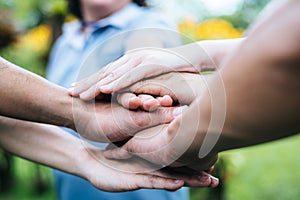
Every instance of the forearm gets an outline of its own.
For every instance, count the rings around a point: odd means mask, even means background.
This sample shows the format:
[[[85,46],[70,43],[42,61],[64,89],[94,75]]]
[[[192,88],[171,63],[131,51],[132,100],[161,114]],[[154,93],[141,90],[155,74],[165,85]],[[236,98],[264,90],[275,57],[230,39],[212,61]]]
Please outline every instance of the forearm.
[[[200,72],[203,71],[213,71],[219,68],[223,60],[235,50],[244,40],[244,38],[237,39],[215,40],[206,40],[181,46],[169,49],[179,55],[183,59],[187,61],[183,66],[181,65],[175,66],[178,71]]]
[[[204,71],[211,71],[219,69],[222,67],[222,62],[224,62],[228,56],[232,54],[242,43],[245,39],[246,38],[237,38],[239,39],[234,39],[214,40],[206,40],[197,42],[198,45],[203,49],[205,53],[205,57],[200,59],[198,59],[199,65],[201,65],[201,70]]]
[[[198,151],[202,145],[210,146],[214,146],[214,153],[226,150],[254,145],[275,140],[289,136],[300,132],[299,117],[300,104],[299,103],[300,96],[298,92],[300,88],[295,83],[297,80],[296,76],[287,76],[278,71],[264,70],[266,71],[257,70],[258,74],[246,77],[251,73],[251,69],[244,69],[240,71],[237,68],[233,69],[228,66],[228,72],[222,72],[221,76],[224,84],[224,88],[220,87],[216,82],[216,76],[212,82],[208,91],[205,91],[203,96],[195,102],[199,108],[199,112],[195,112],[196,108],[193,104],[191,108],[195,114],[200,114],[198,136],[196,143]],[[221,89],[225,91],[225,101],[221,98],[215,98],[211,94],[221,93]],[[217,139],[213,140],[203,140],[206,136]],[[217,129],[220,125],[223,129]],[[192,113],[187,113],[187,115],[192,115]],[[221,107],[225,104],[225,108]]]
[[[280,19],[275,25],[273,21],[267,21],[262,24],[264,28],[258,29],[250,35],[243,43],[236,52],[231,55],[220,71],[220,79],[218,79],[218,74],[215,74],[215,79],[211,82],[210,91],[207,91],[198,102],[201,114],[200,118],[201,130],[199,130],[198,146],[202,142],[204,137],[208,134],[215,134],[220,137],[215,148],[216,152],[224,150],[252,145],[274,140],[298,133],[300,132],[300,126],[299,122],[300,114],[300,96],[299,92],[300,88],[299,76],[300,72],[299,68],[300,64],[300,49],[297,42],[300,34],[299,21],[295,20],[299,14],[297,10],[300,6],[299,1],[287,1],[288,3],[275,13],[270,19]],[[211,114],[214,107],[223,103],[216,99],[212,99],[210,93],[217,93],[220,89],[225,91],[226,102],[225,119],[223,129],[219,132],[207,132],[209,124],[217,116],[224,114],[220,112],[214,116]],[[217,80],[222,80],[224,87],[219,87]],[[281,30],[293,30],[285,33]]]
[[[21,119],[52,124],[64,126],[72,126],[72,98],[68,94],[67,90],[63,88],[50,83],[41,77],[30,72],[22,69],[5,60],[0,57],[0,64],[1,76],[0,83],[1,87],[0,94],[1,97],[0,102],[0,115]]]
[[[0,117],[0,146],[12,153],[25,158],[39,163],[45,165],[70,173],[83,177],[85,177],[85,175],[82,164],[83,160],[87,157],[87,151],[84,149],[83,142],[67,133],[57,127],[35,123],[22,121],[4,117]]]

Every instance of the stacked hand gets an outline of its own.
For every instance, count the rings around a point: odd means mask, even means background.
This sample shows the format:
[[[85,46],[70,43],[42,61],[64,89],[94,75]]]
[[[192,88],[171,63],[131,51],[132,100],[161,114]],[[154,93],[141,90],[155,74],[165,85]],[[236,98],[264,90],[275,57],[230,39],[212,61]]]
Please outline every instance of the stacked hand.
[[[201,177],[202,184],[192,184],[185,182],[188,186],[207,186],[214,187],[218,185],[218,180],[210,175],[211,170],[217,159],[217,154],[211,154],[201,159],[198,158],[199,146],[195,140],[199,123],[198,118],[192,118],[200,114],[198,113],[190,117],[187,116],[183,118],[181,115],[194,100],[197,96],[201,95],[201,88],[206,87],[206,81],[211,77],[197,74],[185,73],[177,73],[173,72],[138,82],[118,92],[114,93],[112,99],[116,99],[119,103],[95,102],[95,108],[96,117],[102,112],[106,117],[107,121],[100,121],[99,125],[102,129],[103,134],[95,135],[89,139],[100,141],[121,142],[122,146],[110,144],[104,154],[107,158],[127,162],[133,159],[142,158],[154,164],[156,168],[181,177]],[[90,92],[95,90],[94,86],[89,87],[85,86],[92,83],[91,78],[76,84],[75,91],[77,87],[84,88]],[[98,91],[87,99],[103,95]],[[97,109],[98,104],[102,106]],[[141,110],[152,111],[146,112]],[[168,107],[172,105],[176,107]],[[89,127],[88,123],[84,123]]]

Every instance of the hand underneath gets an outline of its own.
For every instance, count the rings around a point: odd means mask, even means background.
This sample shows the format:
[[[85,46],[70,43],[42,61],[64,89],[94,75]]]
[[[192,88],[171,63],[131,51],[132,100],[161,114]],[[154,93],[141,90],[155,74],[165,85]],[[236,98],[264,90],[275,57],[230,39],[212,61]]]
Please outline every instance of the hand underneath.
[[[144,110],[149,111],[154,110],[161,106],[184,105],[189,105],[197,96],[201,95],[201,92],[205,90],[207,82],[210,81],[211,75],[203,75],[188,73],[179,73],[174,72],[165,74],[149,79],[138,82],[129,87],[124,89],[122,93],[117,94],[117,100],[123,107],[131,109],[135,109],[140,108]]]
[[[174,119],[174,113],[179,113],[181,108],[166,107],[168,108],[160,107],[154,112],[134,111],[126,109],[119,105],[115,103],[107,102],[85,102],[78,99],[74,99],[73,106],[73,113],[75,124],[74,130],[75,130],[85,138],[96,141],[101,142],[109,142],[122,141],[131,137],[136,133],[146,128],[154,126],[160,124],[168,123]]]
[[[117,192],[135,190],[142,188],[164,189],[173,191],[179,189],[183,186],[198,187],[207,187],[213,185],[214,178],[205,172],[192,175],[183,175],[170,173],[166,170],[157,170],[156,166],[144,160],[137,158],[131,158],[133,159],[119,161],[115,160],[109,160],[104,157],[101,150],[89,144],[84,144],[84,156],[79,157],[80,161],[79,167],[83,173],[79,174],[79,175],[91,182],[96,188],[106,191]]]
[[[170,166],[176,173],[180,173],[183,168],[185,172],[189,171],[191,173],[198,172],[202,172],[211,168],[215,163],[217,159],[217,154],[212,153],[201,159],[197,156],[200,148],[194,140],[196,136],[189,131],[194,129],[193,125],[184,129],[178,126],[177,122],[172,123],[170,124],[162,125],[150,128],[142,131],[137,134],[120,148],[111,148],[104,152],[104,156],[111,159],[128,159],[133,157],[131,156],[138,156],[146,160],[161,166]],[[215,187],[218,182],[215,178],[212,183]]]

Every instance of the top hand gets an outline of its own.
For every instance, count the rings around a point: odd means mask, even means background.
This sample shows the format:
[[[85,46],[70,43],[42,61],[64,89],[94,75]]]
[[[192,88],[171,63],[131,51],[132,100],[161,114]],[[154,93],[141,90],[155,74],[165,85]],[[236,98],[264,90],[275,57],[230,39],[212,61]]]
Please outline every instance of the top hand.
[[[83,80],[76,83],[73,89],[70,94],[74,96],[78,96],[79,95],[81,99],[85,100],[89,100],[97,96],[102,93],[111,93],[117,91],[145,78],[152,77],[161,74],[173,71],[184,71],[197,73],[198,71],[188,60],[175,51],[159,48],[144,48],[130,51],[118,60],[110,64],[93,75]]]

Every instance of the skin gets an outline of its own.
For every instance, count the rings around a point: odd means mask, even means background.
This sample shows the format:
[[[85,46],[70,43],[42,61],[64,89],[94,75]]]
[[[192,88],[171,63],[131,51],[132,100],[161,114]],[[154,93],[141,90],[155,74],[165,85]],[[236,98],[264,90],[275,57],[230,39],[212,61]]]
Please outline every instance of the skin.
[[[134,107],[130,106],[130,102],[132,102],[135,100],[140,101],[141,99],[138,94],[151,94],[155,96],[169,97],[173,100],[173,105],[190,105],[194,101],[196,97],[200,95],[207,86],[211,79],[211,75],[202,75],[191,73],[187,73],[171,72],[149,79],[136,83],[129,87],[124,89],[123,92],[118,94],[118,101],[124,108],[134,109]],[[146,110],[148,108],[143,108]]]
[[[105,156],[116,159],[125,159],[132,155],[138,155],[154,163],[164,164],[177,162],[182,166],[187,166],[201,170],[215,162],[215,157],[220,151],[254,145],[275,140],[297,134],[300,130],[299,117],[300,103],[300,84],[299,80],[300,70],[300,48],[298,44],[300,33],[299,14],[300,2],[295,0],[289,0],[253,29],[246,40],[241,44],[239,48],[230,55],[221,67],[219,73],[212,74],[212,79],[209,84],[209,89],[205,90],[190,106],[184,113],[169,124],[142,131],[129,141],[121,148],[105,152]],[[222,90],[226,92],[226,104],[213,112],[218,104],[222,105],[221,98],[212,99],[211,94],[219,94]],[[218,131],[209,128],[210,123],[220,122],[219,116],[223,115],[225,111],[223,128]],[[157,148],[156,143],[165,148]],[[223,88],[219,84],[222,79]],[[144,137],[147,136],[147,143]]]
[[[211,41],[203,41],[169,49],[155,48],[143,48],[130,51],[121,58],[102,69],[100,71],[85,79],[73,84],[73,88],[70,89],[70,94],[74,96],[80,96],[81,99],[86,100],[90,100],[103,93],[106,94],[118,91],[140,80],[161,74],[174,71],[181,72],[199,73],[205,71],[217,70],[227,54],[234,51],[245,39],[227,39],[229,40]]]
[[[122,136],[107,136],[113,138],[117,141],[124,139],[124,132],[120,133],[126,127],[126,139],[129,134],[154,125],[159,121],[159,123],[169,122],[173,117],[172,109],[164,109],[159,112],[140,115],[140,112],[126,111],[126,116],[129,116],[136,120],[128,120],[129,124],[121,126],[113,120],[107,120],[107,124],[99,121],[104,119],[103,115],[109,119],[116,112],[124,113],[124,109],[119,106],[102,103],[97,103],[94,105],[90,102],[84,102],[78,99],[69,97],[65,89],[50,83],[44,79],[38,76],[20,68],[10,63],[4,59],[0,58],[1,82],[2,89],[0,93],[1,97],[0,106],[0,112],[2,116],[12,117],[22,120],[17,120],[1,117],[1,128],[4,132],[1,136],[1,146],[14,153],[32,160],[82,177],[90,181],[95,187],[109,191],[123,191],[138,189],[142,187],[149,188],[159,188],[175,190],[182,186],[183,182],[162,179],[155,176],[141,176],[134,174],[121,173],[116,173],[104,166],[100,166],[85,153],[87,149],[100,155],[101,158],[105,160],[97,150],[87,144],[84,150],[75,148],[80,145],[77,139],[71,138],[59,129],[29,122],[21,121],[24,120],[47,123],[71,128],[78,131],[88,138],[92,140],[95,133],[100,134],[96,130],[109,130],[113,134]],[[217,183],[206,172],[200,172],[196,180],[187,176],[183,176],[187,185],[196,186],[215,186]],[[99,180],[99,176],[111,174],[110,178],[103,179]],[[60,150],[61,145],[70,150],[66,152]],[[40,149],[39,154],[33,153],[33,150]],[[127,168],[132,168],[132,162],[129,162]],[[46,146],[41,141],[50,141]],[[122,162],[121,167],[124,163],[126,168],[126,162]],[[81,163],[87,164],[81,167]],[[44,159],[45,156],[51,160]],[[60,135],[55,135],[56,131]],[[94,110],[99,111],[95,114]],[[15,86],[24,86],[19,88]],[[122,113],[120,117],[124,117]],[[69,163],[73,163],[71,167]],[[96,173],[97,169],[100,173]],[[110,179],[115,176],[116,178]]]
[[[173,112],[174,108],[162,108],[155,112],[147,113],[140,111],[129,111],[115,104],[111,106],[109,102],[98,102],[95,104],[92,102],[85,102],[77,98],[70,97],[67,90],[63,88],[51,83],[44,79],[34,74],[22,69],[0,58],[0,63],[1,77],[0,81],[3,88],[0,92],[1,97],[0,104],[0,115],[30,121],[45,123],[72,128],[88,139],[100,141],[108,141],[108,139],[115,141],[120,141],[127,138],[136,132],[145,128],[153,126],[162,123],[170,122],[173,118]],[[27,87],[15,87],[19,85]]]
[[[172,190],[178,190],[183,184],[195,187],[199,187],[210,186],[215,178],[204,172],[200,174],[191,176],[186,176],[170,175],[169,173],[160,171],[153,171],[151,164],[136,158],[129,161],[122,162],[116,161],[110,161],[103,157],[101,150],[71,135],[66,133],[59,128],[43,124],[22,121],[4,117],[0,117],[0,146],[10,152],[25,158],[81,177],[91,182],[97,188],[102,190],[114,192],[123,191],[134,190],[142,188],[152,188]]]
[[[74,96],[80,96],[81,99],[86,100],[92,99],[101,94],[105,94],[115,92],[124,88],[140,80],[162,74],[174,71],[181,72],[186,72],[197,73],[205,71],[213,71],[221,68],[221,64],[226,61],[227,56],[233,53],[241,44],[246,38],[242,38],[238,39],[214,40],[206,40],[177,47],[168,49],[154,48],[141,48],[130,51],[116,61],[108,65],[97,73],[89,77],[74,84],[69,93]],[[270,10],[275,11],[279,9],[285,2],[278,2],[274,1],[269,4],[266,9],[262,11],[256,23],[252,24],[245,34],[246,35],[253,33],[257,28],[272,16],[272,12]]]

